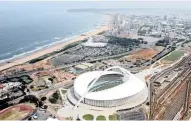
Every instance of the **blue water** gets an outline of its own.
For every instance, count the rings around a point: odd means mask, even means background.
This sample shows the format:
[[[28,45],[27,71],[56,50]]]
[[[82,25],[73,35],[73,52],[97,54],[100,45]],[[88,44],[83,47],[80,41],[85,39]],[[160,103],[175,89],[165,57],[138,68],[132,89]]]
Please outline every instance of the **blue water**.
[[[0,7],[0,60],[1,62],[8,59],[24,55],[35,50],[45,47],[50,44],[61,40],[62,39],[66,38],[65,40],[70,37],[86,32],[95,28],[95,25],[99,23],[102,19],[103,15],[99,14],[89,13],[82,13],[66,12],[71,7],[64,3],[38,3],[38,4],[26,2],[26,3],[19,2],[15,3],[11,3],[1,2]]]

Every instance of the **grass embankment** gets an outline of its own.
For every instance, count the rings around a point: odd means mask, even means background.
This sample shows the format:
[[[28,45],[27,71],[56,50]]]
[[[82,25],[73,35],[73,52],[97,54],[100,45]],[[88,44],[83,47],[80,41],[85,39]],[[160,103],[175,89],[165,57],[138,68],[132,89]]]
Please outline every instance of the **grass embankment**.
[[[184,51],[183,51],[177,50],[179,51],[174,51],[163,59],[162,61],[168,61],[172,62],[176,61],[184,55]]]
[[[93,120],[94,118],[94,116],[90,114],[85,114],[87,115],[83,115],[83,119],[88,121],[89,120]]]
[[[95,119],[99,121],[102,120],[100,121],[106,120],[106,117],[102,115],[99,116]]]
[[[116,120],[114,121],[119,120],[119,115],[117,114],[112,114],[114,115],[109,115],[109,119],[110,121],[114,120]]]

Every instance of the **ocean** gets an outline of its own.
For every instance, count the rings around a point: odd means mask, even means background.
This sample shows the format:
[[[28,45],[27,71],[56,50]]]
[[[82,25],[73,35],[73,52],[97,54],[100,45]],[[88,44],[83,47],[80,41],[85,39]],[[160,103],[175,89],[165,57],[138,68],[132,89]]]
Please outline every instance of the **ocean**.
[[[97,13],[73,12],[68,12],[68,10],[75,6],[70,6],[64,3],[41,3],[19,2],[6,2],[2,3],[1,1],[0,8],[0,63],[14,58],[21,57],[25,55],[35,51],[43,48],[48,47],[62,40],[67,42],[71,37],[82,34],[82,33],[87,32],[93,29],[98,25],[103,22],[105,16]]]
[[[144,8],[138,9],[137,5],[141,5],[139,1],[136,5],[133,2],[128,3],[118,2],[28,2],[13,2],[0,1],[0,63],[8,61],[10,59],[12,59],[26,55],[38,50],[49,47],[55,43],[62,41],[60,40],[67,41],[73,37],[89,31],[95,28],[104,21],[108,21],[106,16],[98,13],[82,12],[68,12],[69,9],[90,8],[99,8],[103,9],[108,7],[113,8],[125,8],[125,10],[122,9],[121,13],[129,14],[144,15],[165,15],[169,9],[159,9],[152,8],[141,6]],[[181,14],[186,14],[183,16],[187,19],[191,20],[190,9],[181,10]],[[177,15],[179,10],[172,9]],[[146,5],[151,3],[149,2],[143,2]],[[189,4],[186,4],[188,9],[190,7]],[[177,3],[178,7],[181,3]],[[167,8],[170,6],[167,3]]]

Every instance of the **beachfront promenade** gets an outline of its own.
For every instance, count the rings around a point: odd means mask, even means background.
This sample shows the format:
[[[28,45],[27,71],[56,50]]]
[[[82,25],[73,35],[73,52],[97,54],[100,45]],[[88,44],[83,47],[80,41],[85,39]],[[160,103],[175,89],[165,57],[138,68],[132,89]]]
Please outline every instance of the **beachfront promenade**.
[[[62,49],[63,47],[69,44],[79,41],[81,41],[89,37],[100,33],[108,29],[108,27],[107,26],[103,26],[99,28],[86,33],[82,36],[80,35],[72,39],[71,40],[56,44],[48,48],[43,49],[35,52],[29,55],[25,56],[21,58],[15,59],[14,61],[10,61],[10,63],[7,63],[0,66],[0,71],[4,70],[5,69],[9,68],[16,65],[22,64],[31,60],[39,57],[52,52]]]

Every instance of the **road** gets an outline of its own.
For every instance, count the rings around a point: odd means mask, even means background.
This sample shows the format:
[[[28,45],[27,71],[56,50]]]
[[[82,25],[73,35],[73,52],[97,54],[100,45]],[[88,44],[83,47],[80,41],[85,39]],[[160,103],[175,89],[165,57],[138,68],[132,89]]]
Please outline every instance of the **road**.
[[[61,83],[56,84],[53,86],[47,89],[40,90],[40,91],[33,92],[30,94],[36,95],[36,96],[45,94],[53,90],[56,90],[60,88],[68,88],[72,86],[74,82],[75,81],[72,81],[67,83],[63,83],[59,84]]]
[[[49,68],[51,69],[38,70],[32,71],[24,72],[17,74],[10,75],[7,77],[11,78],[14,77],[19,77],[23,75],[28,75],[41,72],[49,71],[53,71],[61,69],[70,67],[83,63],[88,62],[92,62],[101,60],[105,60],[107,59],[119,57],[123,56],[128,55],[140,49],[136,49],[129,52],[126,52],[121,54],[109,56],[100,57],[96,58],[91,58],[93,59],[83,61],[77,62],[71,64],[63,65],[58,66],[60,67]]]

